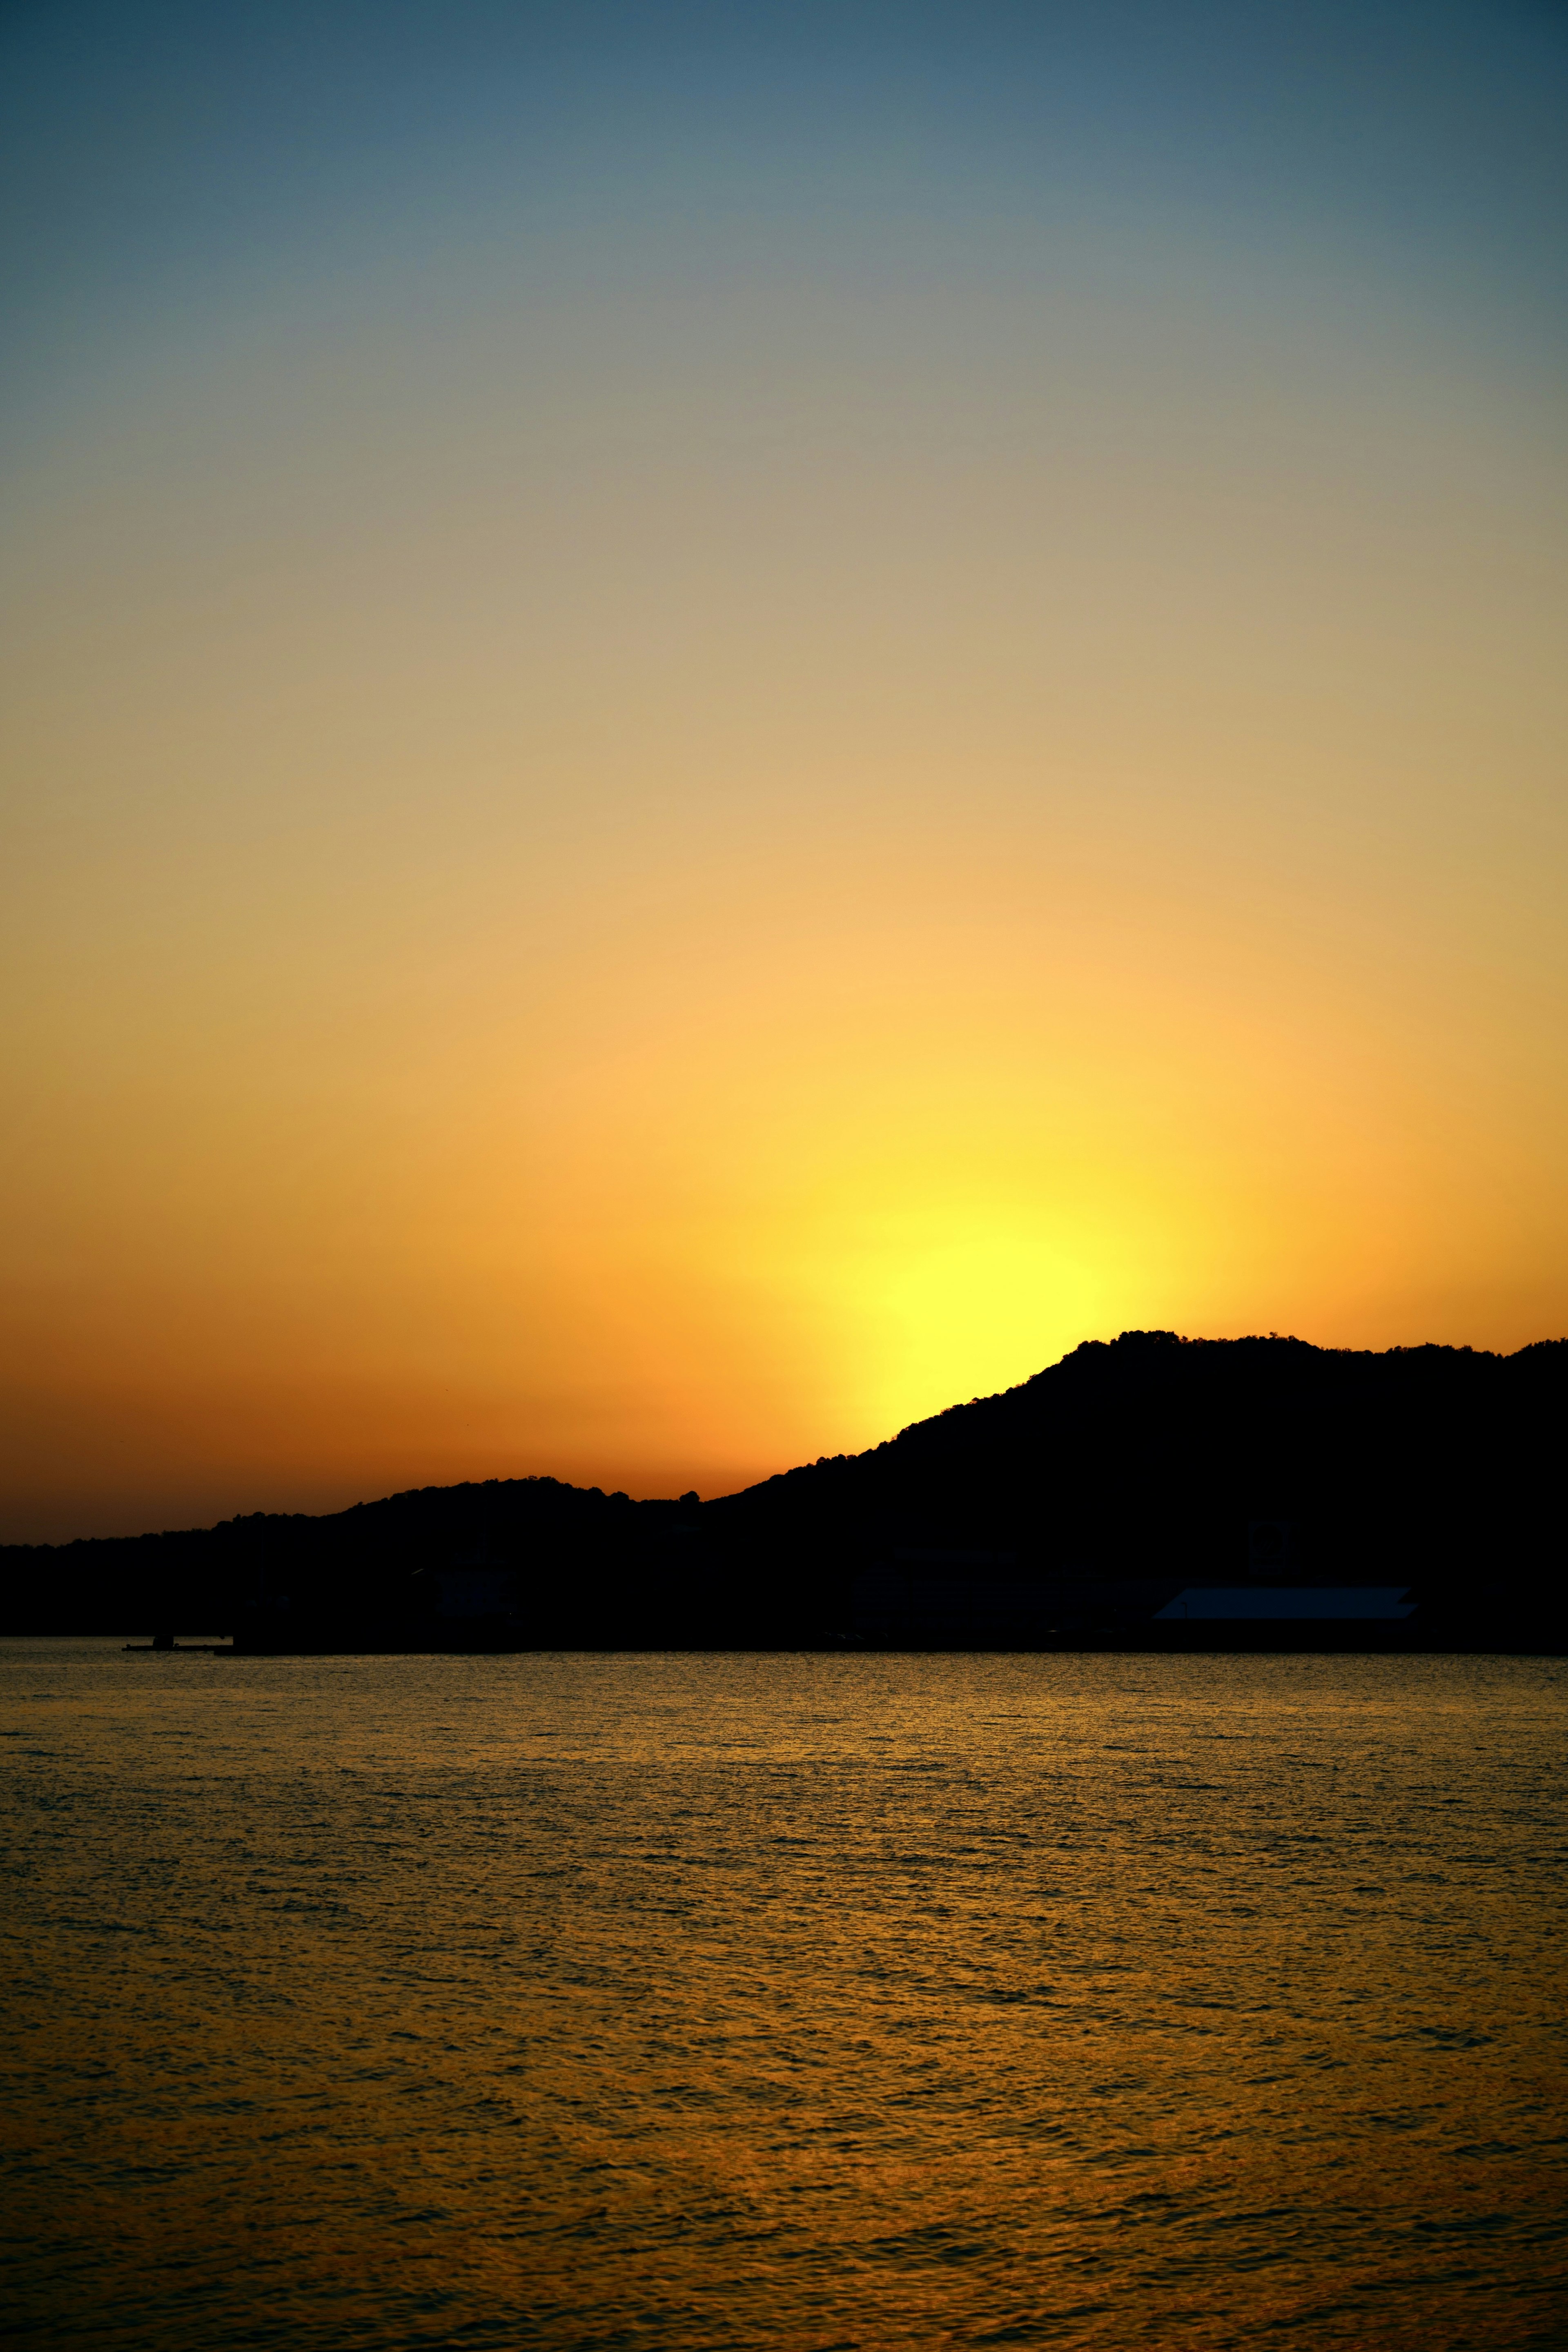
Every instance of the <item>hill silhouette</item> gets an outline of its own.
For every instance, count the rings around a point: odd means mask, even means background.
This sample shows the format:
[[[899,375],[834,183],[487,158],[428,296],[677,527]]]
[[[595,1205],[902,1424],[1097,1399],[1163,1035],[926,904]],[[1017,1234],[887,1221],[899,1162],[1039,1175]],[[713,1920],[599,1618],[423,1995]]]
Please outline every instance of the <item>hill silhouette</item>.
[[[1094,1580],[1394,1581],[1460,1603],[1554,1618],[1563,1601],[1564,1539],[1557,1467],[1568,1388],[1568,1340],[1545,1341],[1508,1355],[1432,1345],[1371,1352],[1321,1349],[1290,1337],[1205,1341],[1154,1330],[1088,1343],[1013,1390],[951,1408],[858,1454],[819,1458],[726,1498],[638,1502],[538,1476],[421,1489],[323,1516],[255,1514],[207,1529],[0,1550],[5,1631],[120,1632],[134,1626],[270,1627],[279,1645],[363,1645],[480,1643],[644,1644],[815,1642],[845,1626],[856,1578],[893,1559],[918,1572],[1092,1583]]]

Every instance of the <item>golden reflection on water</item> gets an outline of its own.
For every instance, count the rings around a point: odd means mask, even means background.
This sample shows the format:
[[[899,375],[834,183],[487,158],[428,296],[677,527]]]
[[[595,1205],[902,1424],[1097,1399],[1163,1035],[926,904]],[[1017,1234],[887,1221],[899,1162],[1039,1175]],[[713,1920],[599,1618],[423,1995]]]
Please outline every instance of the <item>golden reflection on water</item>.
[[[121,1655],[109,1645],[9,1643],[0,1654],[11,1872],[7,2192],[26,2341],[185,2347],[910,2346],[1552,2345],[1564,2264],[1562,1738],[1568,1674],[1558,1661],[1461,1659],[642,1657],[261,1661]]]

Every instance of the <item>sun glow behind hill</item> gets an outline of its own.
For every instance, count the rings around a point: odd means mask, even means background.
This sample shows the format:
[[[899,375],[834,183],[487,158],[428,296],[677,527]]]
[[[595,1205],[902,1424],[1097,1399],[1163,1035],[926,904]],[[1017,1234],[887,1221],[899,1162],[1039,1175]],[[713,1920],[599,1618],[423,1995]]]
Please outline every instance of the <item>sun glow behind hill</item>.
[[[1025,1377],[1084,1337],[1151,1325],[1377,1346],[1429,1336],[1508,1349],[1568,1325],[1562,803],[1563,548],[1558,34],[1524,12],[1414,12],[1385,55],[1331,10],[1304,61],[1282,12],[1195,12],[1185,48],[1129,8],[1096,45],[1059,12],[956,11],[711,14],[604,12],[576,40],[552,12],[473,10],[459,42],[400,12],[367,63],[356,10],[274,13],[265,42],[153,10],[146,61],[27,37],[17,75],[41,125],[19,168],[44,250],[20,301],[35,332],[5,424],[14,1148],[5,1175],[9,1535],[63,1535],[531,1469],[638,1491],[719,1490]],[[96,107],[114,127],[99,182],[86,156]]]

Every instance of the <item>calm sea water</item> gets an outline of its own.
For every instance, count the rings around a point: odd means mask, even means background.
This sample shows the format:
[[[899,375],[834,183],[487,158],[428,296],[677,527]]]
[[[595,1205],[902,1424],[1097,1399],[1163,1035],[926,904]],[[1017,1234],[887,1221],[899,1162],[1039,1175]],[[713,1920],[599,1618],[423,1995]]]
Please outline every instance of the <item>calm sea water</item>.
[[[957,2346],[1483,2347],[1565,2345],[1568,1668],[1557,1661],[1429,1658],[556,1656],[247,1661],[121,1654],[112,1643],[0,1644],[5,1847],[4,2079],[9,2326],[24,2343],[109,2347],[790,2347]]]

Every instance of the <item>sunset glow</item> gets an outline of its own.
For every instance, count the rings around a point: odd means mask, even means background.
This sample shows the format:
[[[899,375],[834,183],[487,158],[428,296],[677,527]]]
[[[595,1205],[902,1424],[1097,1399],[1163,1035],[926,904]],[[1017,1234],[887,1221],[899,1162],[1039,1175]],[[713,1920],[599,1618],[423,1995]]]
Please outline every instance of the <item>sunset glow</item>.
[[[355,12],[297,13],[300,74],[211,11],[154,10],[135,58],[93,10],[43,12],[8,32],[29,247],[10,294],[28,350],[3,408],[8,1096],[3,1201],[6,1538],[33,1539],[340,1505],[404,1486],[535,1471],[638,1494],[725,1491],[804,1458],[855,1448],[1131,1325],[1381,1347],[1428,1338],[1501,1349],[1568,1329],[1564,828],[1563,35],[1543,11],[1441,11],[1410,60],[1389,54],[1296,56],[1285,12],[1195,12],[1190,56],[1157,49],[1164,12],[925,10],[907,40],[879,11],[573,12],[391,12],[366,63]]]

